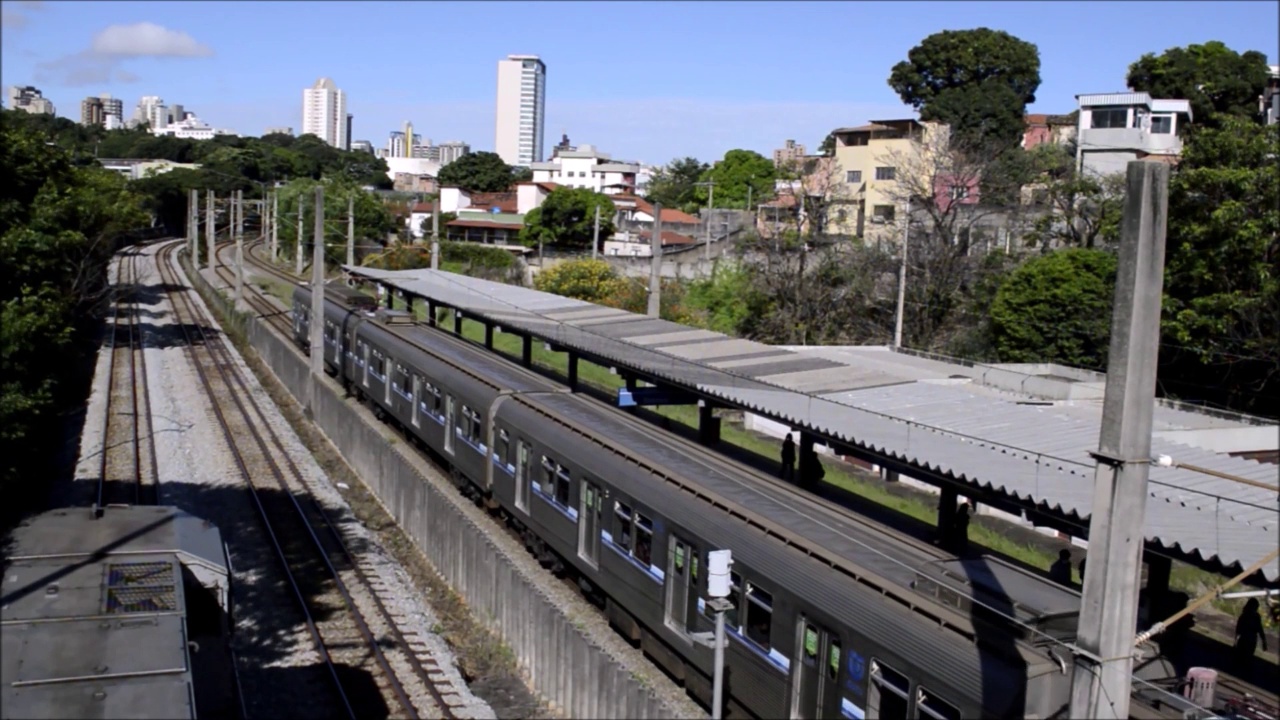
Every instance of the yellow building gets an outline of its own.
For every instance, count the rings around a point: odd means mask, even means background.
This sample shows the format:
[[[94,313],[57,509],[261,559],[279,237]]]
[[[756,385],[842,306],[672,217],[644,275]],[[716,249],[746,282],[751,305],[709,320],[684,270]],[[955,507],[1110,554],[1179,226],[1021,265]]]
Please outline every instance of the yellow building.
[[[839,167],[837,195],[831,226],[834,233],[860,236],[870,243],[898,238],[901,231],[897,227],[905,207],[907,197],[915,193],[922,180],[931,184],[932,178],[918,177],[927,173],[927,149],[936,144],[942,125],[909,119],[871,121],[867,126],[834,129],[836,161]],[[916,175],[913,181],[907,174]]]

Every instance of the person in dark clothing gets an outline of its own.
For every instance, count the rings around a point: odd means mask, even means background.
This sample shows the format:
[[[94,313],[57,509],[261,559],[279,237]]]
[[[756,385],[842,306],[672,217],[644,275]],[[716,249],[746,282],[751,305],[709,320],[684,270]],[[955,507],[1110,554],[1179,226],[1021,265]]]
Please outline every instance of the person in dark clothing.
[[[1071,552],[1067,549],[1060,550],[1058,560],[1051,567],[1049,571],[1049,578],[1053,581],[1068,587],[1072,585]]]
[[[1267,648],[1266,639],[1262,624],[1262,619],[1258,609],[1260,604],[1256,598],[1249,598],[1237,622],[1235,630],[1235,641],[1233,652],[1237,665],[1243,669],[1255,653],[1258,641],[1261,640],[1262,648],[1265,652]]]
[[[1082,557],[1079,563],[1078,569],[1080,577],[1081,586],[1083,586],[1085,574],[1086,561],[1087,557]]]
[[[791,433],[788,433],[783,443],[781,452],[782,472],[782,478],[786,481],[794,481],[795,477],[796,446]]]
[[[802,458],[801,467],[804,468],[804,477],[801,479],[810,487],[815,487],[822,481],[825,476],[825,469],[813,447],[802,449]]]
[[[967,552],[968,546],[968,527],[970,520],[971,507],[969,503],[964,503],[958,508],[953,522],[952,533],[952,551],[958,555],[963,555]]]

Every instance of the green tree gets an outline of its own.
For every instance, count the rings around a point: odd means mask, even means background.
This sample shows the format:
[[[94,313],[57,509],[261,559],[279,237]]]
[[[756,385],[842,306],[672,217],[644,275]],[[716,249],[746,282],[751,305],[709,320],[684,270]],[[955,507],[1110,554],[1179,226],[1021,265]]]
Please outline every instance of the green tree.
[[[1094,248],[1100,245],[1113,245],[1118,242],[1125,183],[1124,174],[1099,177],[1078,173],[1074,156],[1067,148],[1046,143],[1027,153],[1036,182],[1031,187],[1036,203],[1048,211],[1036,220],[1028,237],[1046,250],[1059,246]]]
[[[614,233],[613,220],[616,210],[610,197],[585,188],[558,187],[549,194],[542,204],[525,215],[524,225],[520,233],[520,243],[533,247],[542,244],[590,248],[593,239],[596,207],[600,209],[600,239],[606,239]]]
[[[441,168],[437,179],[441,187],[456,187],[471,192],[498,192],[507,191],[515,181],[516,169],[506,164],[497,154],[483,151],[466,154]]]
[[[747,267],[738,263],[722,262],[716,264],[710,277],[693,281],[689,287],[686,300],[688,306],[694,313],[700,325],[714,331],[736,336],[741,335],[748,329],[750,321],[766,308],[767,300],[754,288],[752,275]]]
[[[1158,55],[1147,53],[1129,67],[1126,83],[1136,91],[1146,92],[1157,98],[1186,99],[1190,101],[1195,122],[1199,124],[1216,123],[1215,113],[1254,119],[1259,118],[1258,98],[1263,93],[1269,74],[1266,54],[1257,51],[1235,52],[1218,40],[1205,43],[1171,48]]]
[[[388,234],[397,229],[389,209],[377,196],[362,189],[350,180],[331,177],[318,181],[307,178],[295,180],[277,190],[279,213],[279,241],[282,254],[289,255],[295,252],[297,240],[297,217],[299,198],[304,206],[303,236],[304,252],[309,252],[314,238],[314,194],[316,185],[323,185],[324,190],[326,257],[332,262],[346,263],[347,212],[349,199],[354,199],[355,235],[358,251],[382,246]]]
[[[650,180],[646,197],[649,202],[661,204],[665,207],[680,209],[689,212],[694,212],[700,206],[696,196],[696,184],[709,166],[692,157],[673,160],[655,173]]]
[[[831,132],[826,135],[818,147],[819,154],[825,157],[833,157],[835,153],[836,142],[835,133]]]
[[[990,309],[993,338],[997,355],[1002,362],[1050,362],[1093,368],[1104,368],[1108,349],[1117,260],[1113,254],[1099,250],[1074,248],[1034,258],[1017,269],[1000,285]]]
[[[1256,411],[1275,416],[1280,405],[1280,215],[1280,177],[1274,164],[1280,153],[1280,125],[1263,126],[1233,115],[1215,117],[1214,126],[1193,128],[1170,186],[1163,324],[1166,345],[1161,351],[1162,380],[1181,385],[1178,394],[1194,395],[1241,410]]]
[[[565,261],[539,272],[534,278],[534,287],[538,290],[588,302],[606,304],[616,300],[623,291],[625,282],[605,260],[582,259]]]
[[[700,182],[714,182],[714,207],[746,209],[749,199],[753,205],[773,198],[777,171],[772,161],[753,151],[740,149],[727,151],[722,160],[702,173]],[[706,206],[711,195],[709,186],[701,185],[696,187],[694,197],[701,206]]]
[[[1018,146],[1023,132],[1025,107],[1034,101],[1040,82],[1040,61],[1037,47],[1007,33],[986,28],[943,31],[929,36],[908,52],[908,59],[893,66],[888,82],[903,101],[920,112],[922,120],[951,124],[953,142],[974,152],[997,153]]]

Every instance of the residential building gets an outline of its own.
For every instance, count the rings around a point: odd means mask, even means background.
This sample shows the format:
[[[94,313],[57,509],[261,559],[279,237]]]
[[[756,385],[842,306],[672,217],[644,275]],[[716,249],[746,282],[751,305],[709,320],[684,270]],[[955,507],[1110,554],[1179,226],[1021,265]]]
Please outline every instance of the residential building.
[[[183,105],[179,104],[175,104],[168,107],[166,111],[167,115],[167,123],[177,123],[186,119],[188,115],[192,115],[191,113],[187,113]]]
[[[294,132],[292,127],[284,126],[273,126],[265,128],[263,135],[280,134],[293,136]]]
[[[508,213],[490,213],[469,212],[459,214],[458,218],[448,223],[442,230],[449,241],[473,242],[486,244],[515,246],[518,242],[518,236],[524,225],[524,215]]]
[[[794,140],[789,139],[784,142],[784,147],[773,150],[773,162],[775,166],[781,168],[801,159],[806,156],[806,150],[805,146],[801,144],[797,144]]]
[[[1183,99],[1154,99],[1144,92],[1121,92],[1115,93],[1077,95],[1079,109],[1077,138],[1077,169],[1084,174],[1103,175],[1125,172],[1128,161],[1147,158],[1175,162],[1182,150],[1182,140],[1179,134],[1179,126],[1193,121],[1190,101]]]
[[[426,159],[389,156],[383,156],[388,168],[388,176],[393,182],[398,174],[408,174],[414,176],[429,176],[434,178],[438,175],[440,168],[438,163]]]
[[[898,175],[909,171],[903,164],[921,166],[924,153],[928,147],[936,145],[945,126],[911,119],[875,120],[864,126],[834,129],[836,170],[835,175],[837,182],[832,192],[840,197],[833,202],[836,206],[827,222],[832,233],[855,235],[871,240],[892,240],[900,235],[891,228],[900,211],[905,208],[903,179]]]
[[[616,194],[611,196],[617,212],[614,219],[615,234],[604,241],[601,251],[606,255],[629,257],[652,257],[652,234],[656,208],[651,203],[635,195]],[[661,212],[662,222],[661,244],[662,248],[694,244],[701,233],[701,219],[674,208],[663,208]]]
[[[1030,150],[1039,145],[1050,144],[1065,146],[1075,142],[1077,135],[1077,113],[1056,115],[1052,114],[1029,114],[1025,116],[1025,126],[1022,142],[1023,149]]]
[[[609,155],[598,151],[590,144],[571,150],[558,150],[551,162],[536,162],[531,165],[534,182],[552,182],[569,187],[585,187],[604,194],[634,194],[636,190],[636,177],[640,170],[639,163],[612,160]]]
[[[303,90],[303,115],[302,134],[314,135],[335,148],[344,149],[348,148],[347,97],[330,78],[325,77],[317,80],[314,86]]]
[[[401,172],[394,175],[392,190],[398,192],[408,192],[430,194],[434,194],[438,188],[437,180],[433,175],[425,174],[416,174]]]
[[[55,109],[53,103],[47,99],[43,98],[41,91],[33,86],[10,86],[8,94],[8,104],[10,109],[21,110],[35,114],[55,114]]]
[[[367,140],[356,140],[351,143],[351,150],[355,152],[364,152],[370,154],[375,154],[375,150],[371,142]]]
[[[168,122],[168,110],[164,103],[163,99],[157,96],[142,96],[136,106],[133,117],[134,125],[146,123],[151,130],[162,129]]]
[[[498,62],[495,134],[495,152],[509,165],[527,167],[543,161],[546,78],[546,66],[537,55],[509,55],[507,59]]]
[[[102,101],[100,98],[90,96],[81,101],[81,105],[80,124],[87,126],[101,126],[105,125],[105,114]]]
[[[98,161],[105,169],[117,172],[127,179],[136,180],[161,174],[177,169],[200,169],[200,164],[184,163],[178,163],[161,159],[119,159],[103,158]]]
[[[1271,65],[1269,69],[1269,76],[1267,84],[1261,99],[1261,111],[1267,124],[1275,124],[1280,122],[1280,65]]]
[[[471,149],[467,143],[459,141],[450,141],[434,146],[438,153],[437,161],[442,167],[470,153]]]
[[[431,159],[425,154],[420,155],[413,152],[413,147],[420,146],[422,139],[420,135],[412,134],[412,124],[406,123],[406,130],[390,131],[385,151],[388,158],[416,158]]]
[[[553,158],[557,156],[560,152],[567,151],[571,151],[576,149],[570,142],[570,140],[567,134],[562,134],[562,139],[553,149]]]
[[[233,131],[214,128],[191,113],[185,113],[186,117],[183,120],[167,124],[163,127],[153,129],[152,133],[158,136],[163,135],[169,135],[180,139],[207,140],[219,135],[234,135]]]

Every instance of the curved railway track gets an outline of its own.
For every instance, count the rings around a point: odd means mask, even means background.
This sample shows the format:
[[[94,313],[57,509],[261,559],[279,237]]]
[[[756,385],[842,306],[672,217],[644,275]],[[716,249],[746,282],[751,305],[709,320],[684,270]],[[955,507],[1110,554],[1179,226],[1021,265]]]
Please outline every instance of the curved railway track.
[[[108,336],[110,349],[107,372],[107,392],[100,459],[100,469],[94,502],[97,507],[118,504],[155,504],[159,479],[157,460],[152,435],[153,428],[139,302],[139,283],[141,275],[138,261],[142,245],[120,250],[117,261],[117,290],[113,302],[112,318]]]
[[[172,293],[174,312],[192,351],[193,365],[210,400],[215,416],[280,565],[280,571],[305,620],[307,632],[324,665],[341,714],[349,718],[366,717],[379,702],[399,717],[456,717],[451,705],[462,703],[441,673],[436,661],[423,644],[408,637],[399,627],[398,617],[382,596],[386,591],[370,563],[351,550],[351,542],[309,491],[308,483],[250,389],[222,334],[209,328],[211,321],[186,293]],[[163,282],[176,285],[181,282],[171,260],[180,243],[165,246],[157,256]],[[380,697],[375,698],[354,683],[350,667],[373,675]]]

